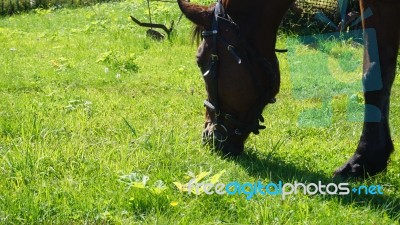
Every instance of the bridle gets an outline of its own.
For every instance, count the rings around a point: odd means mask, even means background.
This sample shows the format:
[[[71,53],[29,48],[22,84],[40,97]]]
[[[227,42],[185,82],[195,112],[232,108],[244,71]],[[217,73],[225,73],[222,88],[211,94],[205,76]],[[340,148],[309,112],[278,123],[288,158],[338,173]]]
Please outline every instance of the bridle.
[[[249,63],[252,59],[260,64],[266,76],[270,76],[273,85],[278,77],[277,71],[278,69],[278,62],[276,58],[273,63],[269,61],[264,57],[260,56],[240,35],[240,31],[238,26],[225,11],[221,0],[218,0],[215,6],[214,11],[211,28],[211,30],[206,30],[202,32],[202,38],[212,38],[211,53],[211,62],[208,70],[203,74],[204,78],[209,80],[208,87],[209,99],[204,101],[204,106],[214,114],[213,121],[207,123],[212,125],[214,138],[221,143],[226,142],[230,136],[241,136],[246,133],[250,133],[259,134],[259,130],[267,128],[259,123],[264,121],[262,113],[265,106],[270,103],[275,103],[275,96],[267,91]],[[220,42],[226,49],[237,63],[246,66],[251,75],[251,77],[256,85],[260,96],[258,103],[253,113],[256,115],[254,120],[248,124],[238,119],[233,115],[221,110],[219,102],[218,89],[218,80],[217,67],[219,59],[217,43]],[[245,50],[246,50],[242,56],[237,53],[235,46],[231,45],[219,32],[219,26],[220,22],[226,23],[236,31],[239,38],[243,44]],[[223,120],[231,125],[235,129],[228,129],[222,122]],[[280,52],[286,50],[275,50]]]

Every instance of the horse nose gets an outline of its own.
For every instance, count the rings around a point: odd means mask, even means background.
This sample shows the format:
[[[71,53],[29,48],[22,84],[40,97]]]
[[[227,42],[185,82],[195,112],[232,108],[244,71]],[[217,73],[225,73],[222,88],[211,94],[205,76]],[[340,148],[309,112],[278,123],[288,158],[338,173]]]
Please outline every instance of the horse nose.
[[[224,148],[224,146],[227,140],[227,136],[223,135],[220,133],[214,130],[206,128],[203,132],[202,137],[202,141],[203,145],[209,145],[213,147],[214,149],[219,150],[223,150]]]
[[[213,149],[221,152],[225,155],[239,155],[244,149],[244,144],[242,143],[236,143],[234,142],[229,140],[227,135],[221,133],[216,131],[211,131],[207,129],[206,128],[203,132],[202,140],[204,145],[208,145],[212,147]]]

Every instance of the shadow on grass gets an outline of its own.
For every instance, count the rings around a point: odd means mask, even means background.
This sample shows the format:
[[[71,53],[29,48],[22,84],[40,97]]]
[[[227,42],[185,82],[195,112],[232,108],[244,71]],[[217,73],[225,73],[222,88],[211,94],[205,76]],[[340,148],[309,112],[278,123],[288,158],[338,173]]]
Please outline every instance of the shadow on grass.
[[[257,178],[269,178],[271,182],[276,182],[280,181],[289,183],[293,183],[295,181],[303,183],[317,182],[320,181],[324,184],[345,182],[350,183],[350,187],[360,185],[360,180],[340,180],[327,175],[322,172],[315,172],[301,168],[291,163],[285,162],[280,159],[273,156],[272,152],[267,155],[248,149],[243,154],[238,157],[228,157],[225,159],[233,161],[245,169],[250,176]],[[384,210],[389,217],[390,218],[396,221],[400,220],[400,198],[395,196],[387,195],[358,195],[350,193],[351,194],[345,196],[333,195],[320,196],[322,200],[335,200],[344,205],[352,205],[359,208],[366,207],[379,211]]]

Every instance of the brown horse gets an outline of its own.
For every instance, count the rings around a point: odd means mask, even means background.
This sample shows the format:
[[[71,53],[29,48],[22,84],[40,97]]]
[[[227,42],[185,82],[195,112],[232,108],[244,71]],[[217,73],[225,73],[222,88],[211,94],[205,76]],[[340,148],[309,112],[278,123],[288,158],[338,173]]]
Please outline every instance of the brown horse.
[[[275,96],[279,92],[280,79],[279,66],[275,51],[276,38],[278,28],[286,12],[295,0],[254,0],[250,1],[238,0],[220,0],[212,6],[202,6],[186,2],[182,0],[177,0],[181,10],[197,27],[196,32],[202,35],[203,39],[198,49],[197,62],[204,76],[208,97],[205,102],[206,110],[206,116],[205,129],[203,135],[204,140],[211,140],[215,147],[229,154],[240,154],[244,149],[244,142],[251,133],[258,134],[259,130],[265,128],[258,123],[263,122],[262,111],[267,104],[274,102]],[[363,85],[367,86],[372,77],[378,74],[382,78],[383,86],[380,90],[370,91],[365,87],[365,104],[372,105],[380,110],[378,121],[367,120],[375,112],[370,112],[369,107],[365,107],[365,120],[360,140],[356,151],[352,158],[336,171],[335,175],[344,177],[355,176],[374,175],[384,170],[387,166],[390,154],[394,149],[389,130],[389,102],[391,90],[395,75],[400,35],[400,0],[360,0],[361,12],[368,8],[374,15],[367,18],[363,16],[363,29],[371,28],[376,30],[376,35],[365,31],[365,44]],[[371,57],[374,51],[370,43],[378,43],[378,57]]]

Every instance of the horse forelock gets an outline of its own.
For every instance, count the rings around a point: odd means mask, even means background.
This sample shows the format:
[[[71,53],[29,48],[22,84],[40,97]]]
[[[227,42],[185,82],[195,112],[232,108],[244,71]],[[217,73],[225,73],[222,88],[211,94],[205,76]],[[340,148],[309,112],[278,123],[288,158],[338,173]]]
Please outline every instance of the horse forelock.
[[[192,39],[193,43],[195,41],[197,45],[199,44],[202,39],[202,35],[201,35],[204,30],[205,30],[204,28],[198,25],[195,25],[193,28],[193,32]]]
[[[196,41],[197,44],[199,44],[202,39],[201,34],[204,30],[205,30],[203,26],[195,24],[193,27],[192,42]],[[225,12],[228,14],[229,14],[229,7],[232,5],[231,2],[231,0],[222,0],[222,4],[226,11],[228,8],[228,11]],[[214,3],[210,5],[210,9],[212,9],[212,11],[215,7],[215,3]]]
[[[202,39],[202,35],[201,37],[202,32],[206,29],[203,26],[194,24],[196,25],[193,26],[192,42],[196,41],[197,44],[199,44]],[[229,7],[231,0],[222,0],[222,3],[225,9],[227,9]],[[210,9],[211,9],[215,8],[216,3],[214,3],[210,5]],[[228,11],[227,13],[229,13]]]

